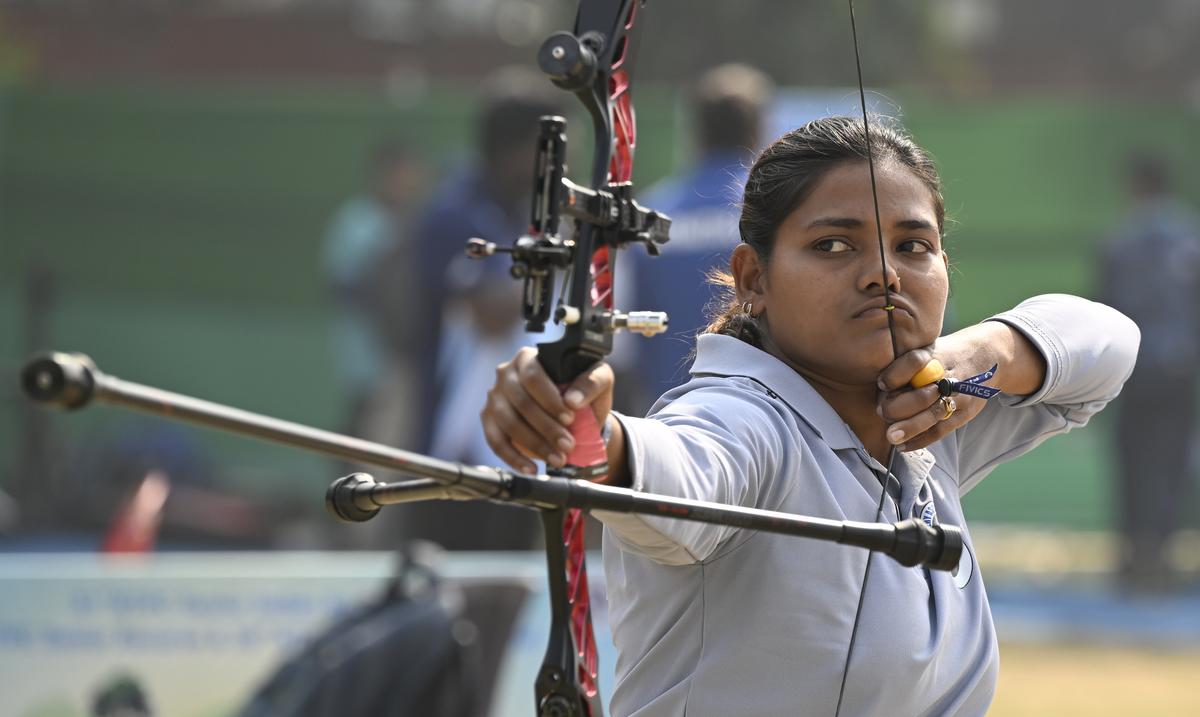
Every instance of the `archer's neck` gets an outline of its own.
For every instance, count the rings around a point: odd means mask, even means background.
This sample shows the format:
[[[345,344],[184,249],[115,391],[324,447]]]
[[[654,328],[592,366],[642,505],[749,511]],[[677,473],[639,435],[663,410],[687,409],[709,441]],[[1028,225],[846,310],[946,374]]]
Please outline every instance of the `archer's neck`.
[[[838,414],[862,443],[869,454],[882,464],[887,465],[891,447],[886,438],[887,423],[877,414],[879,391],[875,386],[851,386],[826,384],[806,376],[812,386]]]
[[[764,342],[763,349],[790,366],[810,384],[847,424],[851,430],[859,439],[868,453],[882,464],[887,465],[891,446],[886,439],[887,424],[877,413],[879,391],[874,385],[852,384],[842,383],[814,373],[792,362],[768,337]]]

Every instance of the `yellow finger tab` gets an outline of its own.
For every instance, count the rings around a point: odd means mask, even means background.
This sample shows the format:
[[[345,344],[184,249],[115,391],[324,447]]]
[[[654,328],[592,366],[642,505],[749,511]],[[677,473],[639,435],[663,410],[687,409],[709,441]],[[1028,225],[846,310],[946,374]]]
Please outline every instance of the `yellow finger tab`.
[[[942,364],[936,359],[931,359],[913,378],[909,384],[914,388],[920,388],[934,383],[945,377],[945,370]]]

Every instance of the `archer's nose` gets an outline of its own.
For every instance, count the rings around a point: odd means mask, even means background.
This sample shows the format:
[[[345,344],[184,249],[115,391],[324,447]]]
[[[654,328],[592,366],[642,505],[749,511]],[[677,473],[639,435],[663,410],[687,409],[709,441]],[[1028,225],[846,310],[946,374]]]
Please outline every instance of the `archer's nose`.
[[[878,250],[874,252],[865,252],[860,270],[858,285],[859,289],[865,293],[883,293],[885,284],[888,292],[897,292],[901,291],[900,277],[894,266],[894,261],[883,261],[880,257]]]

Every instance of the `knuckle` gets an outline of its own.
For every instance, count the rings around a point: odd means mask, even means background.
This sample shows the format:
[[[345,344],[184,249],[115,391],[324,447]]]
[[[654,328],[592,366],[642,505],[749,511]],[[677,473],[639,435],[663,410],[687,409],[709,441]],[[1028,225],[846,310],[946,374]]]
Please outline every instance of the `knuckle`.
[[[531,453],[538,458],[543,460],[553,452],[548,445],[540,436],[532,435],[526,443],[531,447]]]
[[[540,367],[536,361],[523,361],[518,369],[519,376],[523,379],[531,379],[538,375]]]
[[[523,391],[519,391],[510,396],[509,401],[516,409],[519,412],[523,414],[527,411],[533,402],[529,394]]]
[[[481,413],[481,417],[497,419],[503,411],[505,400],[501,393],[494,389],[488,391]]]
[[[543,413],[538,416],[537,426],[539,431],[550,440],[556,440],[563,435],[569,432],[555,417]]]
[[[484,436],[487,443],[493,450],[500,454],[505,450],[505,436],[493,427],[485,427]]]
[[[510,431],[516,417],[517,412],[512,403],[508,399],[497,403],[493,411],[495,421],[500,428],[506,431]]]
[[[591,375],[585,375],[576,380],[572,385],[572,388],[582,391],[586,396],[590,397],[595,394],[599,384]]]

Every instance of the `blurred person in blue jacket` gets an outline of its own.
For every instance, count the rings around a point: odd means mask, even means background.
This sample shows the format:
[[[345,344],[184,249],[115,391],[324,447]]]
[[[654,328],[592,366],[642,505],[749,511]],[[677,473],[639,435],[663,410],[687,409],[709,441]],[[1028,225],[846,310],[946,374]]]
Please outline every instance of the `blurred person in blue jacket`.
[[[1100,291],[1104,301],[1134,319],[1143,337],[1137,365],[1117,405],[1118,491],[1116,509],[1123,538],[1119,569],[1121,585],[1134,592],[1155,592],[1170,588],[1177,580],[1167,555],[1170,538],[1180,528],[1182,507],[1189,504],[1194,466],[1190,465],[1197,420],[1198,368],[1200,364],[1200,222],[1194,212],[1174,195],[1167,159],[1147,152],[1128,159],[1124,177],[1131,207],[1103,247]]]
[[[562,331],[551,325],[543,335],[525,333],[521,312],[521,283],[511,277],[506,257],[472,261],[465,255],[466,240],[476,237],[507,246],[529,229],[535,151],[541,115],[562,115],[560,95],[542,75],[520,68],[503,68],[487,81],[477,129],[477,157],[451,173],[434,193],[419,219],[413,234],[420,246],[422,298],[428,324],[421,338],[431,358],[422,369],[428,452],[436,457],[476,464],[497,465],[501,463],[486,443],[478,417],[497,365],[508,359],[518,348],[556,336]],[[527,549],[538,545],[540,529],[533,515],[480,503],[441,503],[406,506],[404,536],[432,540],[450,549]]]
[[[765,111],[774,91],[771,81],[758,70],[742,64],[726,64],[704,72],[693,89],[691,103],[696,158],[691,168],[652,187],[640,200],[644,205],[672,217],[670,239],[657,258],[635,248],[625,253],[635,268],[634,309],[666,311],[670,322],[668,332],[649,340],[634,338],[637,356],[637,375],[626,377],[640,381],[640,410],[648,407],[661,393],[685,381],[696,336],[706,325],[704,309],[716,296],[714,287],[707,281],[707,272],[727,261],[729,251],[739,243],[739,201],[750,162],[762,142]]]

